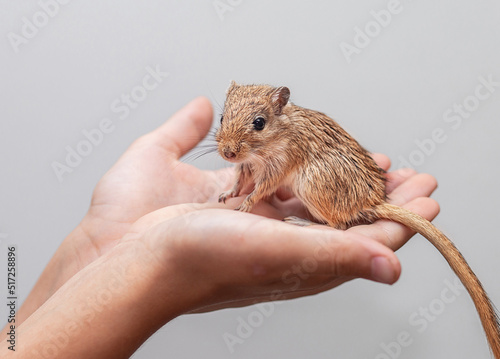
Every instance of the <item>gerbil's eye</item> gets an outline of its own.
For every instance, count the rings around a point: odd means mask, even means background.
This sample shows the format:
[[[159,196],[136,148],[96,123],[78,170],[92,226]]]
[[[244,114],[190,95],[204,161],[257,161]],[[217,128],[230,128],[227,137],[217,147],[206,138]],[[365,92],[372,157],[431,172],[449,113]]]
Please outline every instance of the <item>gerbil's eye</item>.
[[[220,121],[221,125],[223,121],[223,117],[221,114]]]
[[[262,117],[258,117],[253,121],[254,129],[260,131],[264,129],[265,125],[265,119]]]

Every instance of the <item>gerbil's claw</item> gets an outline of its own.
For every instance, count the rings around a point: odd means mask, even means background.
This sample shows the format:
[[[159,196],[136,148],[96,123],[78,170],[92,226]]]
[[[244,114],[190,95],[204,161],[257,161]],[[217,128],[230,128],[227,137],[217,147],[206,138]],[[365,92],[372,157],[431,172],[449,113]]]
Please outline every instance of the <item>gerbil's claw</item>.
[[[250,212],[252,208],[252,206],[246,203],[246,201],[239,206],[235,209],[235,210],[243,212]]]
[[[304,227],[318,224],[309,220],[301,218],[294,216],[290,216],[285,218],[284,217],[283,221],[290,224]]]
[[[227,198],[231,198],[234,197],[234,193],[231,189],[231,191],[226,191],[220,194],[218,201],[219,203],[221,202],[225,203]]]

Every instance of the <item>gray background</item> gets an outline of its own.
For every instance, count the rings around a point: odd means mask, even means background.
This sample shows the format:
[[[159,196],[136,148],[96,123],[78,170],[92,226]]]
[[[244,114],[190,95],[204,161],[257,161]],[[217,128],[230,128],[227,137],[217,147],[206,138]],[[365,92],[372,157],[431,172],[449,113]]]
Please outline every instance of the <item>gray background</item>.
[[[497,232],[499,188],[498,182],[500,87],[495,88],[489,99],[480,101],[476,109],[455,128],[443,118],[447,111],[474,94],[481,76],[500,81],[499,1],[402,1],[390,23],[348,62],[341,50],[341,43],[353,44],[356,28],[374,30],[372,13],[387,9],[388,1],[160,1],[115,0],[103,2],[74,0],[60,9],[16,54],[7,34],[21,34],[24,18],[31,19],[41,8],[37,1],[0,1],[0,169],[0,232],[2,269],[8,242],[18,244],[20,296],[24,299],[63,238],[75,227],[85,213],[95,184],[134,139],[158,126],[194,96],[204,95],[221,104],[229,81],[289,85],[295,103],[331,114],[369,150],[388,154],[397,168],[402,157],[412,162],[417,170],[434,174],[440,186],[434,197],[440,202],[442,211],[435,223],[455,241],[495,301],[500,306],[500,286],[498,282],[500,243]],[[359,280],[317,296],[276,304],[272,313],[231,353],[223,339],[224,333],[237,334],[238,318],[258,318],[256,306],[181,317],[162,328],[133,357],[137,358],[384,358],[383,343],[388,345],[406,330],[412,343],[391,357],[405,358],[489,358],[488,347],[469,295],[461,291],[453,302],[445,304],[439,299],[447,280],[453,282],[455,277],[439,254],[422,237],[416,237],[397,253],[404,267],[400,281],[391,287]],[[81,131],[97,127],[102,118],[110,118],[117,127],[60,183],[50,165],[55,161],[63,162],[67,146],[74,147],[84,138]],[[109,109],[114,100],[141,83],[149,65],[171,74],[123,121]],[[434,129],[442,129],[446,140],[419,157],[417,142],[430,137]],[[413,313],[430,306],[439,314],[423,329],[410,323]],[[198,160],[198,165],[213,169],[225,165],[214,155]],[[214,5],[224,3],[230,8],[219,16]],[[5,306],[0,306],[0,316],[6,318]]]

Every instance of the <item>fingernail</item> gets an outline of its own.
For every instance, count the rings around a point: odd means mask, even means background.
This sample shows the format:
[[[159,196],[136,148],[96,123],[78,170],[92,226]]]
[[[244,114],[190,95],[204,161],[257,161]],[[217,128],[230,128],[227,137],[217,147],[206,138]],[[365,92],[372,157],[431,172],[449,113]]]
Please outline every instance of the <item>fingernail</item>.
[[[394,282],[395,277],[395,273],[392,265],[387,258],[383,257],[375,257],[371,263],[371,275],[374,280],[382,283],[391,284]]]

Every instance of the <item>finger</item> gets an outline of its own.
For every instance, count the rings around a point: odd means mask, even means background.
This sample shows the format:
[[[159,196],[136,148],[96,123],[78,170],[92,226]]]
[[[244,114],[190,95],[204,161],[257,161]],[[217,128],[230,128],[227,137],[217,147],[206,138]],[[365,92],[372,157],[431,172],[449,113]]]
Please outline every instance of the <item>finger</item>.
[[[390,161],[389,157],[383,154],[377,153],[372,153],[371,155],[379,167],[386,171],[388,171],[391,165],[391,161]]]
[[[212,123],[213,110],[210,101],[204,97],[198,97],[190,102],[176,113],[165,123],[149,134],[157,144],[162,146],[175,155],[177,159],[185,154],[194,147],[205,137],[209,130]]]
[[[414,170],[410,169],[397,169],[399,170],[392,171],[387,173],[386,176],[387,180],[386,185],[386,192],[390,194],[390,193],[394,191],[394,189],[401,185],[401,184],[410,178],[416,175],[418,173]]]
[[[180,243],[191,243],[188,250],[183,248],[182,253],[190,254],[190,263],[196,263],[197,255],[206,259],[201,266],[209,265],[223,269],[225,274],[230,267],[232,283],[250,283],[254,291],[256,284],[274,283],[277,288],[283,287],[291,290],[306,289],[337,276],[360,277],[387,283],[396,282],[400,272],[399,262],[392,250],[377,242],[356,234],[345,234],[341,231],[326,230],[319,228],[301,228],[278,221],[263,218],[255,215],[233,211],[212,209],[194,212],[189,215],[188,221],[184,220],[182,228],[168,228],[169,238],[181,238],[181,241],[175,240],[177,249]],[[216,255],[219,244],[223,243],[223,254]],[[209,263],[210,258],[213,258],[213,263]],[[207,237],[214,236],[213,240]]]
[[[373,280],[384,283],[394,283],[400,275],[400,264],[394,253],[385,246],[368,238],[355,234],[348,234],[328,228],[315,227],[303,228],[294,226],[281,222],[274,222],[277,229],[271,231],[267,228],[251,227],[255,232],[248,231],[251,238],[261,238],[268,251],[265,256],[259,251],[259,242],[255,256],[271,263],[269,272],[280,278],[281,284],[278,288],[285,291],[308,290],[330,282],[337,277],[362,278]],[[281,262],[276,262],[278,257]]]
[[[383,283],[392,284],[399,278],[401,270],[399,261],[391,250],[387,251],[385,246],[380,247],[380,243],[374,241],[370,238],[350,233],[343,232],[346,239],[340,246],[332,248],[330,261],[335,264],[336,268],[333,272],[334,276],[363,278]]]
[[[400,206],[416,198],[421,197],[427,197],[431,195],[437,187],[437,183],[436,179],[432,176],[427,174],[419,174],[412,176],[402,183],[391,192],[389,196],[389,201],[391,204],[400,205]]]
[[[363,225],[351,228],[347,231],[352,231],[373,239],[378,242],[387,246],[395,251],[404,245],[415,233],[404,225],[392,221],[384,220],[380,220],[370,225]],[[439,204],[433,199],[426,197],[422,197],[414,199],[403,206],[402,207],[422,216],[431,222],[437,215],[440,209]]]

